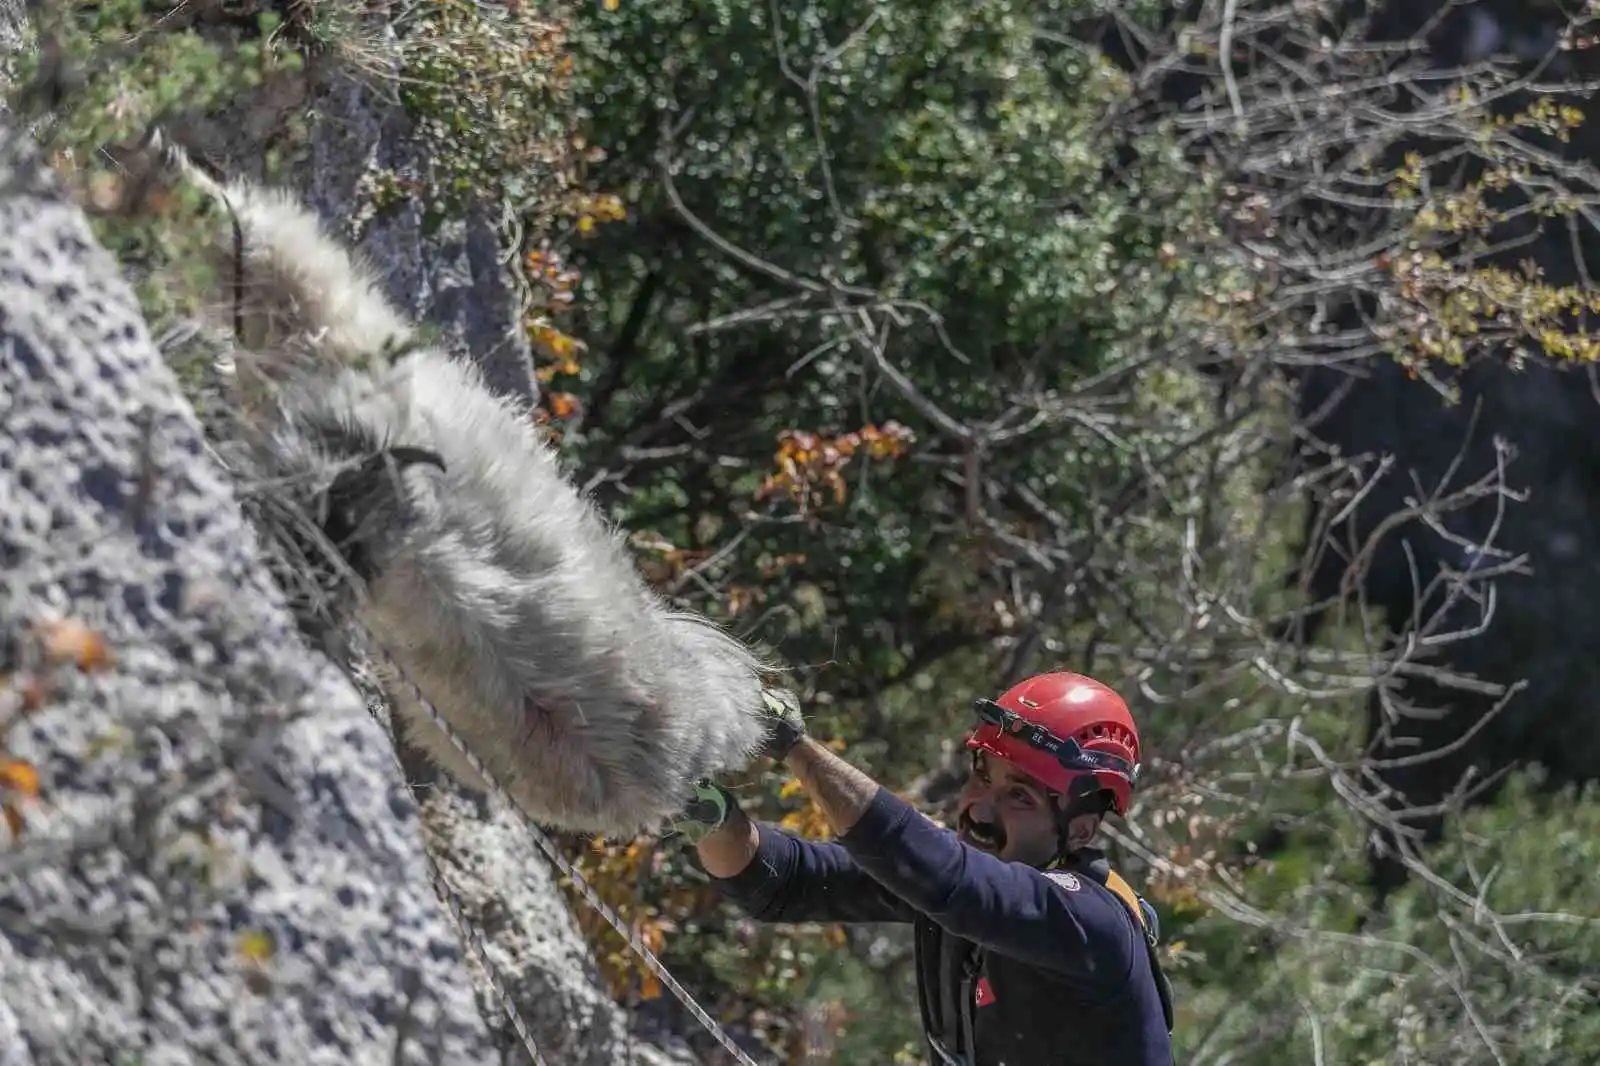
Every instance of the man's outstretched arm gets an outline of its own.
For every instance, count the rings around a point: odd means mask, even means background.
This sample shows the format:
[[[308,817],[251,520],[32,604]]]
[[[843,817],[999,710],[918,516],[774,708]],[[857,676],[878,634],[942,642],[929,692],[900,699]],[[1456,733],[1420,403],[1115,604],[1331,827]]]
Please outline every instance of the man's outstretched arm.
[[[910,922],[913,910],[859,866],[841,845],[800,840],[768,824],[753,822],[726,793],[721,794],[726,807],[721,824],[695,845],[703,867],[719,890],[757,920],[791,922]]]
[[[852,858],[884,887],[952,933],[1005,955],[1061,973],[1089,987],[1115,988],[1131,970],[1134,952],[1144,949],[1121,902],[1108,893],[1064,875],[1052,877],[1023,864],[1006,862],[965,844],[828,749],[808,738],[791,747],[784,760],[819,806]]]

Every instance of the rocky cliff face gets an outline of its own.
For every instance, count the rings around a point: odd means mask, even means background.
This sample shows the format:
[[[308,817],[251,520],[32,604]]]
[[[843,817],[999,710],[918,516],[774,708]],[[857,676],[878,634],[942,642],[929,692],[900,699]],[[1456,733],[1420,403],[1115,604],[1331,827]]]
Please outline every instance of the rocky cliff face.
[[[489,1063],[527,1060],[429,882],[426,845],[468,914],[483,923],[493,960],[550,1060],[587,1065],[695,1061],[631,1038],[627,1016],[609,997],[548,866],[508,812],[436,779],[412,794],[388,738],[344,675],[300,641],[222,473],[207,460],[200,427],[147,331],[128,285],[14,129],[0,129],[0,595],[0,722],[31,706],[0,742],[0,754],[38,767],[41,798],[20,804],[28,821],[22,843],[0,854],[0,1061],[8,1066],[78,1063]],[[313,146],[300,186],[331,227],[360,218],[359,246],[382,267],[396,301],[483,364],[498,387],[531,396],[534,387],[513,290],[497,262],[498,240],[482,214],[425,233],[414,210],[368,211],[361,180],[375,164],[413,175],[429,165],[401,115],[363,84],[334,75],[312,81]],[[43,705],[34,708],[42,625],[79,621],[111,650],[112,664],[85,674],[65,665]],[[18,6],[0,0],[0,48],[23,43]]]
[[[425,230],[421,207],[412,200],[375,212],[367,182],[380,168],[404,181],[429,186],[430,159],[400,108],[368,79],[353,77],[332,67],[314,70],[308,89],[312,115],[311,149],[302,162],[294,183],[327,224],[382,268],[391,300],[414,321],[427,322],[451,342],[456,352],[481,364],[492,387],[503,393],[538,398],[528,340],[522,328],[516,296],[501,260],[501,240],[484,205],[474,205],[463,218],[449,218]],[[250,144],[236,145],[239,166],[253,154]],[[369,31],[381,35],[388,31],[380,23]]]
[[[39,768],[41,801],[21,804],[29,823],[22,841],[0,857],[0,956],[6,977],[0,1020],[8,1063],[478,1062],[492,1053],[492,1038],[474,1002],[460,947],[428,884],[416,813],[383,734],[354,690],[326,661],[306,653],[220,472],[207,462],[199,427],[150,338],[116,266],[9,129],[0,146],[0,383],[5,431],[0,440],[0,631],[6,639],[7,752]],[[35,634],[62,621],[87,626],[109,649],[113,665],[86,675],[67,668],[42,700],[24,695],[46,672]]]

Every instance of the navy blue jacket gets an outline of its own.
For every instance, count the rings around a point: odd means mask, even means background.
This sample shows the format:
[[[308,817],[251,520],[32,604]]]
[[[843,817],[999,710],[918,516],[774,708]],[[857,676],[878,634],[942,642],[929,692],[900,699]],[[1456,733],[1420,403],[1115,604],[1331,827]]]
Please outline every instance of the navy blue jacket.
[[[887,790],[881,788],[862,818],[834,844],[805,841],[760,822],[758,855],[739,875],[712,883],[755,919],[782,922],[897,922],[913,924],[923,1025],[940,1063],[940,1048],[975,1066],[1172,1066],[1169,1034],[1142,930],[1124,901],[1087,874],[1073,874],[1072,867],[1046,872],[996,858],[964,844]]]

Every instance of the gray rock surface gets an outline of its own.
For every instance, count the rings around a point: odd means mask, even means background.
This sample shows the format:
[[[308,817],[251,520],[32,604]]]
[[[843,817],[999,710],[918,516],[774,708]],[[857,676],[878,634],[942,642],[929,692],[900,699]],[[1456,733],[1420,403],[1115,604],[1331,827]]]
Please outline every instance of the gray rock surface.
[[[24,0],[0,0],[0,56],[10,55],[23,46],[28,36],[25,19]]]
[[[639,1042],[630,1033],[625,1014],[606,991],[591,954],[556,884],[555,873],[513,814],[498,802],[481,802],[454,789],[432,791],[422,806],[428,843],[466,913],[487,940],[489,954],[549,1061],[567,1066],[612,1066],[619,1063],[654,1064],[695,1061],[692,1057],[678,1058]],[[498,1014],[499,1009],[480,978],[485,1013],[509,1047],[512,1035]]]
[[[431,163],[425,147],[412,133],[410,121],[394,100],[392,87],[375,87],[370,77],[353,77],[336,69],[320,68],[316,79],[310,151],[295,181],[319,216],[383,270],[389,296],[402,311],[438,330],[457,354],[467,355],[481,366],[489,386],[502,394],[537,400],[529,340],[521,327],[518,300],[500,258],[501,244],[488,206],[478,205],[463,219],[448,218],[426,228],[421,204],[412,199],[376,212],[371,207],[368,182],[378,171],[387,171],[408,183],[429,185]],[[377,40],[392,38],[393,32],[378,15],[368,20],[367,31]]]
[[[21,718],[3,740],[10,754],[39,768],[42,797],[24,804],[25,837],[0,853],[0,1062],[21,1064],[473,1063],[491,1059],[492,1038],[476,1004],[457,938],[428,883],[417,816],[385,737],[346,678],[303,648],[221,473],[206,458],[197,421],[156,350],[115,264],[37,168],[0,163],[0,628],[7,670],[24,677],[29,628],[52,618],[75,618],[102,635],[116,659],[108,670],[66,674],[40,709]],[[19,145],[0,131],[0,149],[13,161]],[[264,959],[246,957],[248,944],[271,948]]]

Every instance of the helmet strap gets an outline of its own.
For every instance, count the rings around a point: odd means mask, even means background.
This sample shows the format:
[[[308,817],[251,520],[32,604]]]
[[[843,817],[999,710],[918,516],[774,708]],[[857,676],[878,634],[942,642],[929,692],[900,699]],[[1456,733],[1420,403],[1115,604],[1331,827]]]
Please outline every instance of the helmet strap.
[[[1057,857],[1063,857],[1071,853],[1069,835],[1071,823],[1081,816],[1091,814],[1103,816],[1109,811],[1111,803],[1109,792],[1102,788],[1096,787],[1087,791],[1081,791],[1075,794],[1051,793],[1050,797],[1054,806],[1057,837]]]

